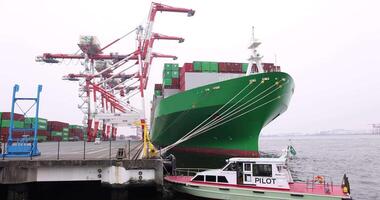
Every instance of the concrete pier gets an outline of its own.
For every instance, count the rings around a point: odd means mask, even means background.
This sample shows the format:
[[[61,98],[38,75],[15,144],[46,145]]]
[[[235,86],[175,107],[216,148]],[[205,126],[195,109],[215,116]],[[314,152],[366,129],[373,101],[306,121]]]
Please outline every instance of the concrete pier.
[[[71,142],[61,143],[59,152],[55,152],[57,144],[52,143],[40,144],[41,149],[50,149],[47,152],[41,151],[43,156],[30,158],[6,158],[0,161],[0,187],[6,188],[7,194],[1,194],[1,188],[0,189],[0,195],[7,196],[5,199],[19,199],[15,196],[22,196],[22,199],[36,199],[31,197],[39,194],[32,195],[34,188],[48,183],[55,184],[60,183],[65,184],[69,183],[76,184],[81,184],[81,186],[95,184],[102,188],[97,190],[102,190],[106,189],[109,193],[106,199],[126,199],[130,190],[144,190],[144,188],[159,193],[163,191],[163,161],[160,159],[138,159],[134,160],[128,155],[121,159],[116,158],[117,149],[121,148],[136,150],[138,143],[132,144],[128,147],[124,143],[113,143],[110,148],[107,143],[103,141],[102,145],[95,145],[91,143],[85,144],[79,142],[73,143]],[[82,147],[87,145],[86,150]],[[125,152],[131,154],[136,152]],[[82,155],[84,151],[87,155]]]

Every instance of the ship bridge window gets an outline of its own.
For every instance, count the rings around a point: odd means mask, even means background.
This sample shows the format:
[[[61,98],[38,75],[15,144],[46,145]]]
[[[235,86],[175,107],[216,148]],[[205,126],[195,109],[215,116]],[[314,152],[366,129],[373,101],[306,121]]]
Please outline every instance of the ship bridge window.
[[[272,165],[270,164],[253,164],[252,167],[252,175],[254,176],[271,177],[272,177]]]
[[[206,175],[206,182],[216,182],[216,176],[214,176]]]
[[[204,181],[204,176],[202,175],[198,175],[192,180],[195,181]]]
[[[236,163],[231,163],[226,167],[225,167],[224,171],[236,171]]]
[[[218,182],[223,183],[228,183],[228,182],[225,176],[218,176]]]

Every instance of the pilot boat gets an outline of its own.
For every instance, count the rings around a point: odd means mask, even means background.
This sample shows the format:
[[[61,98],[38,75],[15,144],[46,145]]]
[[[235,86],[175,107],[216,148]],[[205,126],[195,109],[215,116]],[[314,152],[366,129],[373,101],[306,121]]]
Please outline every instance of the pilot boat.
[[[165,181],[169,183],[171,188],[178,192],[198,197],[216,199],[237,199],[241,200],[248,199],[279,199],[330,200],[347,200],[352,199],[350,195],[350,188],[347,175],[343,175],[343,180],[341,185],[335,185],[331,182],[326,181],[323,176],[315,176],[312,180],[304,182],[294,182],[287,164],[289,152],[287,150],[280,158],[231,158],[227,160],[227,164],[222,169],[207,170],[197,173],[193,176],[183,175],[174,175],[165,177]]]

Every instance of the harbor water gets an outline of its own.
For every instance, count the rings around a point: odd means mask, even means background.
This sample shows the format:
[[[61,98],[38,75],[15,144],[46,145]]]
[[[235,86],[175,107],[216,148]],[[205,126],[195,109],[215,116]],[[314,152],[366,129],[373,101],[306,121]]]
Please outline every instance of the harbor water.
[[[364,200],[380,200],[380,161],[379,157],[380,153],[380,135],[317,135],[315,136],[303,136],[261,137],[260,142],[261,151],[271,154],[279,154],[278,150],[290,143],[293,145],[297,152],[296,157],[290,161],[289,165],[292,171],[293,179],[305,181],[317,175],[321,175],[332,178],[334,184],[340,184],[344,173],[348,175],[350,183],[353,199]]]
[[[361,135],[319,135],[297,136],[262,136],[260,139],[260,152],[266,156],[277,156],[281,153],[281,149],[285,148],[288,144],[292,144],[298,154],[289,163],[293,177],[295,181],[305,181],[319,175],[325,176],[326,181],[330,181],[330,177],[334,184],[341,184],[343,174],[346,173],[349,178],[352,196],[356,200],[380,200],[380,157],[380,135]],[[195,200],[198,198],[186,198],[186,200]],[[174,198],[177,200],[183,200],[183,198]]]

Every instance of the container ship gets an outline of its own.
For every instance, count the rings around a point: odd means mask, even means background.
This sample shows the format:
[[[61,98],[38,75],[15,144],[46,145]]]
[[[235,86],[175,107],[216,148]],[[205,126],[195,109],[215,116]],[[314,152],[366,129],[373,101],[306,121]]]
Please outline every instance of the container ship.
[[[292,95],[294,91],[294,83],[292,77],[286,73],[282,72],[280,66],[276,66],[272,63],[260,63],[256,64],[223,62],[215,62],[195,61],[191,63],[186,63],[181,67],[174,63],[164,63],[163,78],[163,83],[155,85],[151,114],[151,141],[160,148],[172,146],[169,152],[175,155],[179,167],[213,167],[223,164],[228,157],[259,157],[258,145],[259,135],[262,128],[287,110]],[[247,73],[248,67],[250,71]]]

